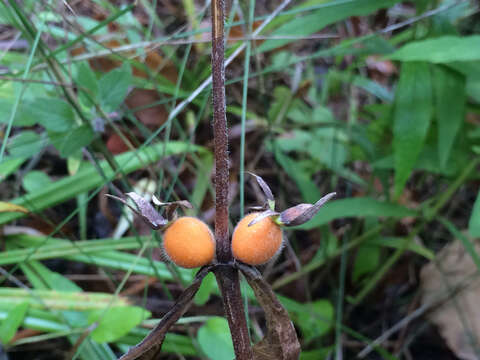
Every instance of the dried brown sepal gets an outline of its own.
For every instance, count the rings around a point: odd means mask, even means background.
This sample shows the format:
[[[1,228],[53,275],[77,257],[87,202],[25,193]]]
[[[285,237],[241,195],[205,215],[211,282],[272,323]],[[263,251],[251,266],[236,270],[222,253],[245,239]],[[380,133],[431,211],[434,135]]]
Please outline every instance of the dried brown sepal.
[[[166,215],[168,220],[171,221],[175,218],[177,208],[180,207],[191,209],[193,208],[193,206],[189,201],[185,200],[181,200],[170,202],[162,202],[157,198],[154,195],[152,198],[152,202],[156,205],[162,207],[166,207]]]
[[[269,209],[258,214],[248,225],[248,227],[252,226],[259,222],[268,217],[277,216],[281,214],[277,212]]]
[[[144,360],[157,359],[161,351],[161,347],[166,334],[171,326],[187,311],[204,278],[214,267],[214,265],[210,265],[202,268],[198,271],[191,285],[184,290],[173,306],[163,317],[154,329],[138,344],[130,348],[128,352],[122,356],[119,360]]]
[[[247,281],[254,292],[257,300],[265,312],[267,327],[267,335],[258,343],[253,346],[254,360],[298,360],[301,350],[295,329],[288,315],[288,313],[277,298],[274,292],[270,286],[263,278],[256,268],[244,264],[238,263],[238,267],[244,275]]]
[[[185,200],[181,200],[170,202],[161,202],[156,196],[152,196],[152,203],[153,201],[154,205],[161,206],[176,206],[176,207],[180,206],[186,208],[192,209],[194,207],[193,206],[189,201]]]
[[[266,204],[262,206],[253,206],[248,208],[248,210],[253,211],[264,211],[269,209],[269,208],[268,204]]]
[[[137,210],[132,206],[124,199],[110,194],[106,194],[106,196],[112,198],[121,202],[132,210],[136,214],[141,217],[144,222],[149,225],[152,229],[157,230],[161,228],[169,222],[161,216],[153,207],[150,203],[135,193],[131,192],[126,194],[129,198],[133,200],[137,207]]]
[[[273,194],[270,188],[267,184],[263,179],[263,178],[253,173],[249,172],[248,173],[253,176],[254,176],[258,184],[261,188],[265,195],[269,203],[275,201],[274,198]]]
[[[290,208],[284,211],[280,214],[279,219],[280,223],[285,226],[295,226],[303,224],[307,222],[313,218],[318,212],[321,207],[328,201],[337,194],[334,192],[326,195],[319,200],[314,204],[300,204]]]

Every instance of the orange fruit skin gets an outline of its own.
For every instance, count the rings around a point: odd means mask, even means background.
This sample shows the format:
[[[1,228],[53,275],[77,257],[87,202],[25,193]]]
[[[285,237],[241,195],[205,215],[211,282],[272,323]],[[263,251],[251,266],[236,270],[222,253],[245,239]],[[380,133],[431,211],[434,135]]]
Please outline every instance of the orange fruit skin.
[[[167,229],[164,234],[163,244],[165,252],[172,262],[179,266],[186,268],[194,268],[209,264],[213,261],[215,253],[215,242],[213,234],[207,225],[200,220],[193,217],[181,217],[173,222]]]
[[[247,264],[254,265],[260,265],[265,263],[272,259],[281,249],[282,243],[282,230],[270,217],[266,218],[248,228],[248,225],[259,213],[251,213],[246,216],[237,224],[232,237],[232,253],[235,258]]]

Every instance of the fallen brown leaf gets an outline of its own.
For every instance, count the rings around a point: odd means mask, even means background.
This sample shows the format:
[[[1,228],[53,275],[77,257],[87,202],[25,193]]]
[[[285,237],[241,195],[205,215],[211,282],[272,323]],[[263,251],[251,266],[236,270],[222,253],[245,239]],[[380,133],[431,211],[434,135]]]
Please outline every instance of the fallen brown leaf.
[[[423,267],[420,274],[421,301],[423,305],[431,304],[436,302],[447,294],[453,294],[427,315],[428,320],[437,326],[441,335],[445,340],[448,346],[460,359],[475,360],[480,358],[480,280],[477,267],[471,257],[466,251],[462,243],[458,239],[442,249],[438,254],[436,259]],[[480,241],[473,241],[476,253],[480,253]]]

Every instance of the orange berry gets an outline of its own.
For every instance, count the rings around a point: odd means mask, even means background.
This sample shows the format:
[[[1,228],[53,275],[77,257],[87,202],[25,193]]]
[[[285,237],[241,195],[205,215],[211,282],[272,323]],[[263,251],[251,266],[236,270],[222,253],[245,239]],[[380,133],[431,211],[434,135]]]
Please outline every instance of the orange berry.
[[[282,243],[282,231],[279,225],[274,222],[270,217],[265,218],[250,227],[247,225],[260,213],[251,213],[246,216],[237,224],[232,237],[232,251],[235,258],[247,264],[254,265],[260,265],[265,263],[272,259],[281,249]]]
[[[192,217],[181,217],[173,222],[167,229],[164,234],[164,239],[163,244],[165,252],[172,262],[179,266],[186,268],[194,268],[209,264],[213,261],[215,253],[215,242],[213,234],[207,225],[199,219]]]

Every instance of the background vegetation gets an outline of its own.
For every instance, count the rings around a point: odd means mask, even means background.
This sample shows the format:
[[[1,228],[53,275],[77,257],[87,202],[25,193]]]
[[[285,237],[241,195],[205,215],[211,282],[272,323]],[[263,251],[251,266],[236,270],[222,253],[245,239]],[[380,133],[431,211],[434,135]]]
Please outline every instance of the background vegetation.
[[[236,0],[227,2],[227,114],[229,125],[231,172],[231,226],[251,207],[266,200],[245,170],[259,174],[272,186],[280,210],[301,202],[313,203],[327,192],[337,191],[337,199],[326,205],[312,221],[286,233],[289,240],[281,257],[261,269],[292,317],[302,344],[302,359],[434,359],[478,358],[479,327],[474,320],[480,296],[471,288],[480,265],[475,239],[480,237],[479,162],[480,140],[480,23],[478,3],[472,0],[317,0],[295,1]],[[186,212],[213,224],[214,210],[211,115],[209,2],[188,0],[91,1],[3,0],[0,6],[0,224],[2,228],[0,262],[0,359],[114,359],[145,336],[196,273],[167,263],[160,249],[161,233],[151,231],[119,203],[110,202],[104,195],[134,191],[163,200],[188,199],[195,208]],[[233,349],[214,278],[210,273],[194,300],[195,304],[164,341],[164,358],[232,359]],[[252,337],[259,340],[265,330],[263,316],[246,283],[243,287]],[[435,314],[446,314],[450,303],[456,304],[447,319],[439,320]],[[456,265],[455,279],[448,273]]]

